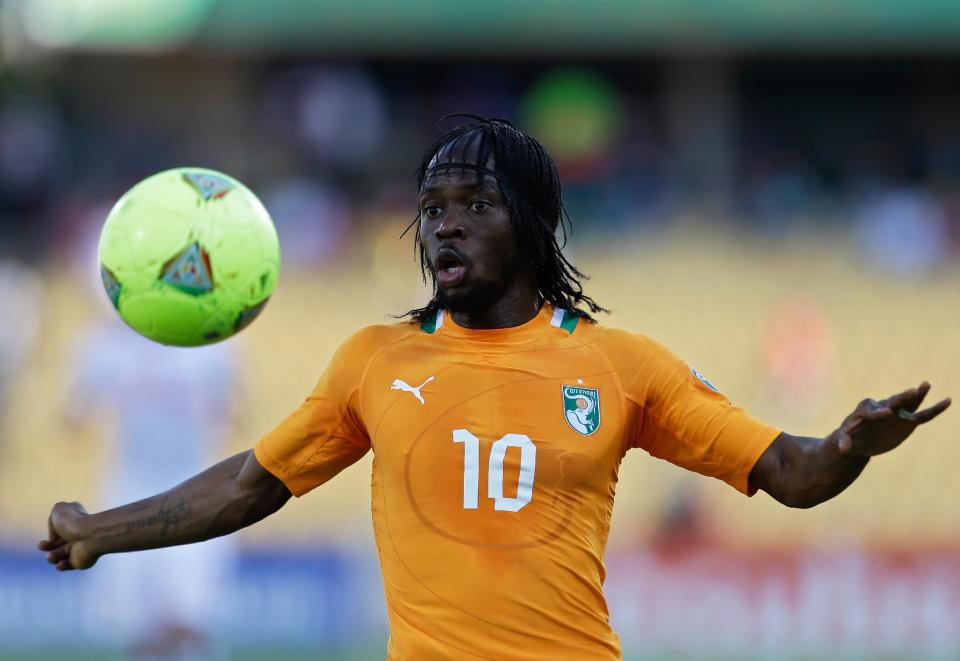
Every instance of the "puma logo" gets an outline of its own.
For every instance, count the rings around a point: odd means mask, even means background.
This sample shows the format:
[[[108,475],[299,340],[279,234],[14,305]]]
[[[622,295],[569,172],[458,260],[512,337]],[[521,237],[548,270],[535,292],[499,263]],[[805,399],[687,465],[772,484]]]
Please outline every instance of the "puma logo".
[[[423,387],[434,379],[434,376],[429,376],[423,383],[416,387],[411,386],[401,379],[395,379],[392,384],[391,390],[399,390],[409,392],[414,395],[419,402],[424,406],[425,402],[420,392]]]

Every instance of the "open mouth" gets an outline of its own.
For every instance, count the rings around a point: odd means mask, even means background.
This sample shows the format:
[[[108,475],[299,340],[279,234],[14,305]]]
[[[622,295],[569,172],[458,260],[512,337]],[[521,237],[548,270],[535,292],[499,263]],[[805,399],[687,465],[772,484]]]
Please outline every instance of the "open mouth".
[[[436,259],[436,276],[438,284],[445,287],[452,287],[461,283],[464,278],[466,267],[462,259],[456,252],[451,249],[446,248],[440,250]]]

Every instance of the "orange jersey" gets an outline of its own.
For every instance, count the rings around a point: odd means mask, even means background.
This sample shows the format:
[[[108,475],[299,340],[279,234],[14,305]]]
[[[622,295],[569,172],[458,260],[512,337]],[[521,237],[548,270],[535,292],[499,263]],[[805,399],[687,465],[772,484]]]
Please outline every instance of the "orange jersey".
[[[608,660],[621,658],[619,640],[611,627],[602,588],[605,572],[603,560],[621,458],[634,446],[684,467],[720,479],[747,494],[749,471],[780,431],[756,421],[665,348],[646,337],[590,323],[546,305],[536,317],[520,327],[474,331],[457,326],[443,311],[425,324],[402,323],[364,328],[343,343],[305,403],[254,448],[259,462],[299,497],[320,485],[373,449],[372,510],[391,628],[388,659],[549,659]]]

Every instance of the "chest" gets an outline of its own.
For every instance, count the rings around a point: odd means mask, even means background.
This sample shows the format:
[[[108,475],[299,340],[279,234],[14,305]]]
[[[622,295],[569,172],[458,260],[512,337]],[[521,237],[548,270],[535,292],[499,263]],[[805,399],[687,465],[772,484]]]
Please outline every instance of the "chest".
[[[383,479],[410,483],[439,485],[448,482],[458,494],[462,483],[464,507],[474,506],[475,493],[488,495],[505,508],[521,506],[526,490],[605,490],[623,454],[625,424],[619,386],[611,366],[600,354],[588,346],[570,342],[566,345],[523,346],[512,350],[459,350],[455,347],[427,347],[388,354],[377,359],[368,372],[361,395],[363,417]]]

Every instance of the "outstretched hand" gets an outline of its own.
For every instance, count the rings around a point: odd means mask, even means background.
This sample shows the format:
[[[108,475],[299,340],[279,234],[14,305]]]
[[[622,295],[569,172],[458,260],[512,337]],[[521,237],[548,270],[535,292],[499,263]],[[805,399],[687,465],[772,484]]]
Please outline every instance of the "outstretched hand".
[[[88,515],[82,504],[75,502],[71,503],[59,502],[52,508],[48,521],[48,538],[38,543],[38,549],[47,552],[47,561],[61,571],[76,569],[86,569],[92,567],[97,560],[97,556],[90,551],[84,541],[79,524],[80,520]]]
[[[917,410],[931,388],[929,382],[923,382],[920,386],[906,390],[879,402],[871,399],[864,399],[833,434],[841,454],[856,456],[875,456],[889,451],[900,445],[917,427],[935,418],[950,406],[951,399],[947,398],[924,410]]]

